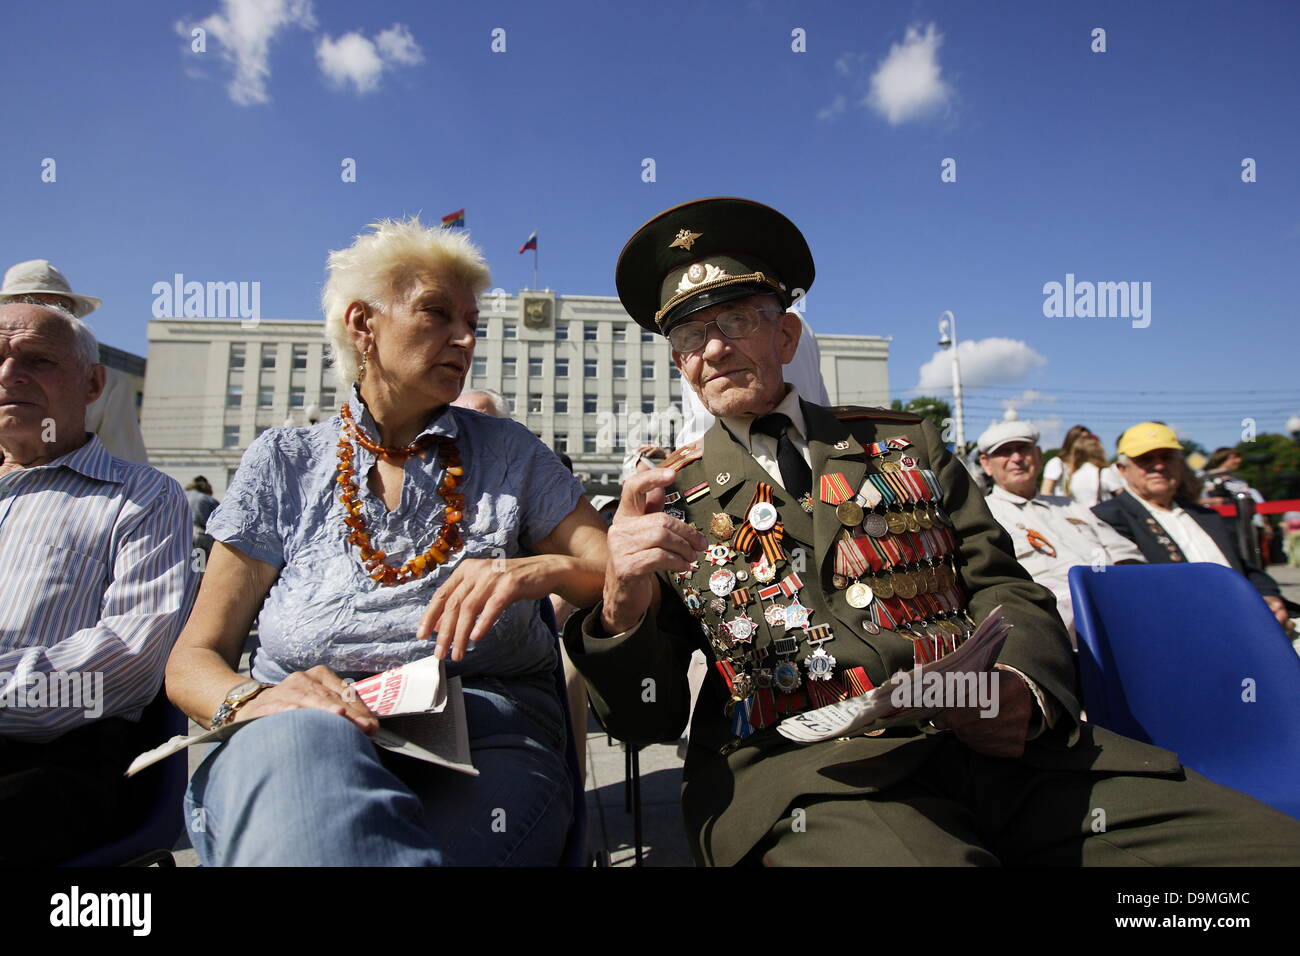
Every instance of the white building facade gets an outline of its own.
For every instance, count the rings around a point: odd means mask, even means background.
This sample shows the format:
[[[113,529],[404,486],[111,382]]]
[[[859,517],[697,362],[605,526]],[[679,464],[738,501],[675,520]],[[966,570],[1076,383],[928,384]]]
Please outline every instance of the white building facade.
[[[570,455],[576,471],[590,484],[616,483],[626,449],[645,441],[670,444],[680,419],[682,383],[665,340],[636,326],[615,297],[563,296],[547,291],[525,291],[513,296],[496,289],[481,296],[478,341],[466,388],[490,388],[503,393],[512,405],[513,415],[552,449]],[[321,320],[155,319],[149,323],[149,349],[141,425],[152,464],[183,483],[202,473],[221,497],[236,469],[243,451],[262,430],[287,423],[308,424],[308,414],[330,417],[346,397],[329,364]],[[832,404],[888,405],[888,339],[876,336],[818,335],[822,372]]]

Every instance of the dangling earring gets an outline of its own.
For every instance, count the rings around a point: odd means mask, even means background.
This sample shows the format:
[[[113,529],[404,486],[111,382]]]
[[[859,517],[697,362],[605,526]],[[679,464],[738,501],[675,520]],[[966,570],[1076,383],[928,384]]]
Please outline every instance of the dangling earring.
[[[366,370],[368,354],[368,351],[362,355],[361,361],[357,373],[356,383],[359,387],[364,381]]]

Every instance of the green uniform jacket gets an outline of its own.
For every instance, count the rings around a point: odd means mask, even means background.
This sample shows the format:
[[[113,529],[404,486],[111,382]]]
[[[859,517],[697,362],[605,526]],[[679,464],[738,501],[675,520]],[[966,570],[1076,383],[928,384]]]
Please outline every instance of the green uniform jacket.
[[[636,744],[678,740],[688,720],[689,693],[686,674],[692,651],[703,648],[711,666],[695,709],[683,783],[683,810],[697,860],[710,865],[732,865],[741,859],[800,796],[874,793],[908,777],[933,751],[933,738],[903,731],[800,746],[780,736],[773,726],[757,732],[736,746],[724,709],[729,697],[700,624],[684,607],[680,590],[692,583],[711,599],[706,582],[712,567],[704,560],[692,581],[676,582],[670,574],[660,573],[661,606],[634,631],[611,639],[587,623],[600,607],[571,615],[563,635],[570,657],[587,680],[596,712],[614,737]],[[998,604],[1013,627],[998,660],[1032,679],[1053,715],[1053,726],[1029,742],[1022,760],[1037,769],[1170,774],[1179,770],[1176,755],[1079,722],[1074,655],[1051,593],[1033,582],[1015,559],[1009,537],[992,516],[966,468],[946,450],[935,428],[916,415],[879,409],[830,409],[804,402],[815,497],[822,473],[843,473],[855,491],[875,467],[862,446],[900,436],[913,443],[905,452],[937,475],[959,544],[954,563],[971,617],[978,623]],[[702,439],[703,457],[682,468],[673,487],[680,492],[707,481],[710,494],[692,503],[676,503],[707,536],[712,514],[725,510],[738,524],[745,518],[758,482],[769,483],[786,532],[784,550],[804,583],[798,599],[813,610],[811,624],[830,623],[836,638],[825,647],[837,658],[836,672],[861,665],[876,686],[914,663],[913,641],[886,629],[873,636],[861,627],[869,612],[853,608],[831,582],[833,544],[843,531],[832,505],[817,500],[812,515],[806,514],[717,421]],[[760,609],[749,608],[757,624],[757,645],[773,637]],[[742,555],[729,568],[748,568]]]

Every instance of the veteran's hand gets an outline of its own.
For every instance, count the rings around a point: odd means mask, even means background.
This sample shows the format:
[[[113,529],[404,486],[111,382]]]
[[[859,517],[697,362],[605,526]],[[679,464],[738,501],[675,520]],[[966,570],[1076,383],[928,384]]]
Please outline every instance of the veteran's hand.
[[[1274,596],[1264,596],[1263,599],[1284,630],[1288,638],[1293,638],[1295,634],[1295,627],[1285,603],[1282,598]]]
[[[1003,758],[1018,758],[1023,754],[1031,718],[1036,707],[1032,694],[1023,679],[1012,672],[997,669],[995,689],[998,711],[996,716],[981,716],[979,705],[945,709],[934,720],[934,725],[941,729],[949,729],[970,749],[987,756]]]
[[[372,734],[379,726],[379,721],[351,687],[326,666],[319,665],[306,671],[292,673],[281,682],[263,691],[237,711],[233,720],[237,722],[264,715],[299,709],[321,709],[347,718],[366,734]]]
[[[424,640],[436,633],[434,656],[445,658],[449,653],[453,661],[461,660],[470,644],[482,638],[511,604],[518,601],[547,597],[555,587],[546,568],[555,563],[549,555],[518,558],[465,559],[460,562],[445,583],[439,586],[421,618],[416,634],[417,639]]]
[[[677,474],[669,467],[638,472],[624,482],[619,507],[613,519],[608,536],[609,559],[606,567],[601,624],[607,633],[614,634],[633,628],[649,609],[654,597],[654,574],[658,571],[684,571],[707,546],[707,539],[691,526],[664,513],[664,488],[673,482]]]

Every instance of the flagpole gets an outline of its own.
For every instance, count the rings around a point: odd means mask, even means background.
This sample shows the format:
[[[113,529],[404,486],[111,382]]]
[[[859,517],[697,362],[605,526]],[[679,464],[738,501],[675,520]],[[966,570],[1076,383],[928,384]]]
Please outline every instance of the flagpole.
[[[533,286],[534,290],[538,290],[540,288],[538,282],[538,247],[535,242],[533,250],[534,252],[534,267]]]

